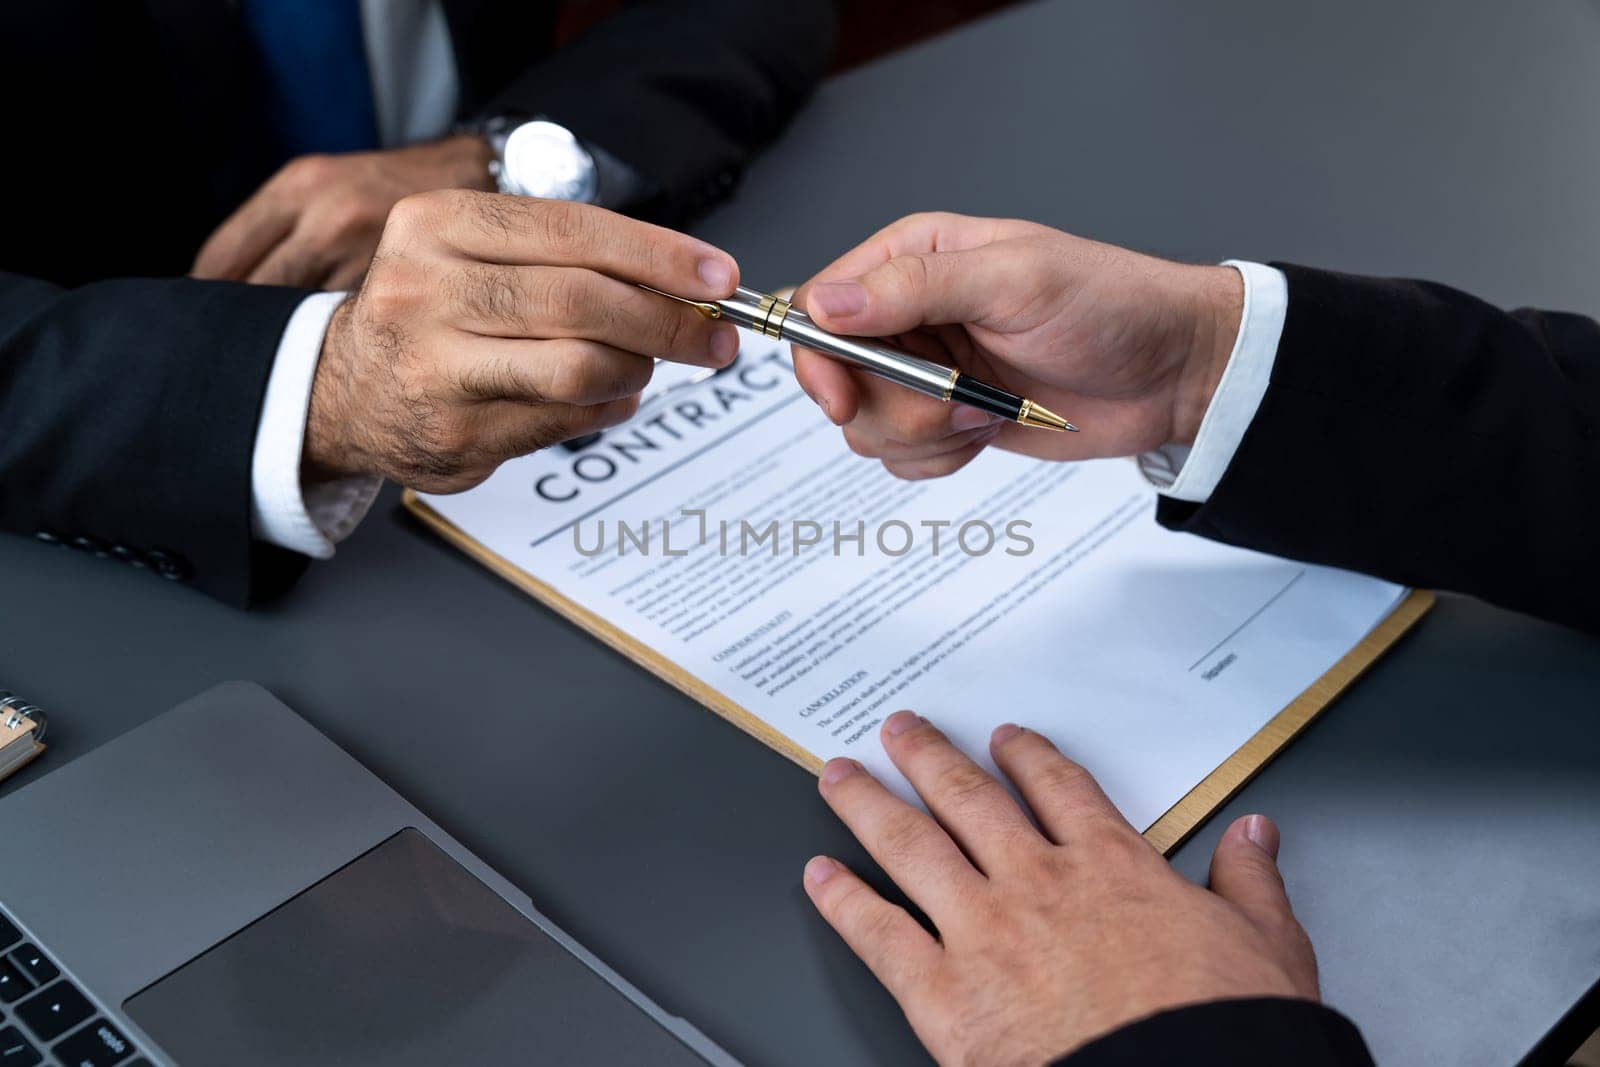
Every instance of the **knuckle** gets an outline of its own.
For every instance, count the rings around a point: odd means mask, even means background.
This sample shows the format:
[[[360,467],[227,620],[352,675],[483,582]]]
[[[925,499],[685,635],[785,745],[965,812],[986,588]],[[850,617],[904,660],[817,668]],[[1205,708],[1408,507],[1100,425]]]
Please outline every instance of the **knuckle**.
[[[924,722],[918,724],[895,739],[898,748],[903,758],[917,760],[925,758],[931,750],[940,750],[948,747],[948,742],[942,733],[929,723]]]
[[[552,201],[540,201],[534,214],[535,233],[547,252],[564,258],[581,254],[587,247],[589,238],[588,213],[581,205],[566,201]]]
[[[902,224],[918,228],[936,228],[950,223],[960,217],[953,212],[935,210],[918,212],[907,216],[902,220]]]
[[[998,787],[994,779],[974,764],[963,761],[958,761],[940,769],[935,776],[933,790],[952,805],[963,806],[986,796],[992,788]]]
[[[447,199],[448,209],[454,216],[466,219],[481,233],[493,239],[508,240],[512,238],[521,207],[515,197],[468,190],[445,190],[443,194]]]
[[[446,188],[427,191],[418,195],[424,198],[430,212],[435,215],[448,217],[472,215],[485,209],[489,202],[498,199],[494,195],[461,188]]]
[[[452,299],[459,312],[472,319],[504,325],[524,333],[529,332],[524,299],[517,277],[511,270],[493,265],[473,264],[459,269],[451,276],[450,289]]]
[[[836,915],[849,920],[865,920],[873,902],[874,891],[864,883],[851,879],[836,879],[835,885],[830,887],[827,896]]]
[[[674,256],[666,243],[648,234],[635,234],[630,231],[630,235],[627,239],[628,260],[636,265],[639,272],[650,278],[661,277],[672,273]]]
[[[996,838],[997,851],[1008,857],[1008,861],[1023,878],[1024,883],[1036,887],[1056,887],[1062,885],[1067,866],[1064,855],[1035,829],[1031,821],[992,827],[989,832]]]
[[[894,288],[906,293],[917,292],[925,288],[928,280],[928,272],[926,262],[919,256],[898,256],[885,263],[885,269]]]
[[[386,220],[385,231],[402,237],[415,235],[434,229],[441,215],[440,194],[435,191],[407,195],[399,200],[391,207]]]
[[[658,338],[662,353],[675,353],[692,338],[693,328],[686,315],[674,307],[667,307],[653,313],[656,320]]]
[[[513,360],[507,357],[483,361],[474,371],[470,381],[460,382],[460,389],[463,393],[487,399],[512,398],[527,404],[538,404],[546,402],[546,398],[533,383],[526,381]]]
[[[883,231],[886,235],[893,234],[919,234],[931,232],[936,233],[946,220],[951,217],[949,212],[935,211],[919,211],[904,216],[892,223]]]
[[[891,939],[896,931],[896,917],[892,911],[872,900],[864,899],[864,895],[859,887],[853,893],[856,903],[854,911],[855,925],[861,937],[871,942],[882,943]]]
[[[923,820],[915,813],[909,810],[902,810],[885,817],[880,826],[878,835],[883,851],[892,856],[905,856],[915,852],[925,836]]]
[[[1294,922],[1293,916],[1287,910],[1287,887],[1280,870],[1277,865],[1264,854],[1252,849],[1253,854],[1249,856],[1247,863],[1254,877],[1266,884],[1272,886],[1282,894],[1286,903],[1285,916],[1290,923]]]
[[[333,156],[325,154],[311,154],[298,157],[289,161],[279,172],[284,184],[299,188],[316,186],[330,179],[337,168],[337,162]]]
[[[549,325],[566,330],[572,330],[584,325],[587,291],[574,272],[563,270],[553,270],[540,273],[534,304],[542,320]]]
[[[1047,791],[1054,794],[1067,794],[1079,791],[1090,783],[1088,772],[1080,766],[1063,758],[1050,761],[1036,772],[1041,786]]]
[[[428,302],[426,278],[414,264],[404,258],[385,256],[375,260],[362,287],[360,299],[369,317],[377,321],[388,322],[407,318]]]
[[[581,403],[593,393],[594,369],[589,352],[580,345],[560,355],[549,371],[548,399],[571,403]]]
[[[1089,844],[1095,855],[1111,865],[1130,867],[1141,864],[1157,853],[1146,841],[1123,822],[1106,812],[1097,810],[1075,813],[1074,820],[1077,825],[1077,836]]]
[[[630,361],[619,365],[587,351],[581,351],[576,357],[564,361],[557,372],[557,381],[561,396],[572,398],[574,402],[597,404],[627,399],[640,391],[648,380],[649,367],[643,367],[643,372]]]

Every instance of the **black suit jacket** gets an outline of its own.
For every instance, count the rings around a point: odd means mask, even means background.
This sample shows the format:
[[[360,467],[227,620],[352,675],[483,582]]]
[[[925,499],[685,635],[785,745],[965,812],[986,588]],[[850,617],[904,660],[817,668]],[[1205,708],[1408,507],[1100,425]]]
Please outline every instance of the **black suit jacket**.
[[[1184,1007],[1148,1018],[1091,1042],[1058,1062],[1059,1067],[1147,1067],[1179,1063],[1187,1067],[1372,1067],[1372,1059],[1358,1031],[1344,1016],[1321,1005],[1301,1000],[1263,998],[1214,1002]]]
[[[1287,275],[1289,300],[1282,338],[1264,399],[1216,490],[1203,506],[1163,499],[1157,517],[1170,527],[1277,555],[1375,574],[1404,584],[1469,593],[1507,607],[1589,630],[1600,630],[1600,347],[1600,324],[1579,315],[1525,310],[1506,313],[1459,291],[1427,282],[1362,278],[1279,264]]]
[[[1526,310],[1505,313],[1463,293],[1432,283],[1355,277],[1280,264],[1288,279],[1289,308],[1265,398],[1214,493],[1201,505],[1162,498],[1157,518],[1168,527],[1287,557],[1376,574],[1404,584],[1470,593],[1511,608],[1590,630],[1600,629],[1600,325],[1582,316]],[[1137,1063],[1361,1065],[1372,1062],[1354,1026],[1331,1009],[1289,999],[1208,1003],[1155,1016],[1101,1039],[1061,1062],[1077,1067]]]
[[[182,276],[206,236],[282,163],[266,145],[253,51],[229,0],[9,0],[0,6],[0,96],[6,114],[6,165],[0,168],[0,199],[8,216],[0,247],[0,529],[62,540],[141,564],[238,604],[281,586],[303,561],[250,542],[250,459],[263,390],[282,329],[303,291],[144,278]],[[831,0],[668,0],[631,4],[560,51],[551,52],[555,0],[444,0],[460,85],[460,118],[509,113],[547,114],[630,165],[660,192],[639,214],[678,223],[730,192],[743,166],[795,110],[826,67],[835,28]]]

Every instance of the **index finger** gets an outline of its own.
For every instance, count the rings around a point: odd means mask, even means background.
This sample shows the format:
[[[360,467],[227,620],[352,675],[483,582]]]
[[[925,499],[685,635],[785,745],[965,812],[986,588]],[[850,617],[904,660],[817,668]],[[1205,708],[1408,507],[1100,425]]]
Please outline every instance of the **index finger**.
[[[696,299],[719,299],[731,295],[738,282],[738,265],[728,253],[682,233],[643,222],[592,205],[459,190],[444,190],[407,197],[394,207],[388,224],[404,229],[420,227],[452,249],[472,259],[499,264],[586,267],[625,281],[644,284],[673,294]]]
[[[220,224],[201,247],[190,270],[190,276],[202,279],[244,280],[294,228],[297,213],[272,192],[258,192]]]
[[[828,804],[902,891],[938,925],[959,913],[986,879],[965,857],[952,839],[929,815],[899,799],[854,760],[837,758],[827,763],[819,780],[819,789]]]
[[[799,288],[792,299],[795,305],[815,315],[807,300],[814,285],[859,277],[895,258],[932,252],[967,250],[1010,235],[1013,231],[1034,225],[1013,220],[974,217],[942,212],[925,212],[899,218],[829,264]],[[842,365],[797,345],[793,350],[796,375],[802,387],[834,423],[843,425],[855,419],[864,398],[862,391],[866,381]]]
[[[806,291],[814,284],[857,277],[896,257],[944,251],[962,251],[981,246],[1008,235],[1015,227],[1032,225],[1011,220],[975,217],[943,212],[925,212],[904,217],[885,227],[825,267],[796,292],[794,302],[803,308]]]

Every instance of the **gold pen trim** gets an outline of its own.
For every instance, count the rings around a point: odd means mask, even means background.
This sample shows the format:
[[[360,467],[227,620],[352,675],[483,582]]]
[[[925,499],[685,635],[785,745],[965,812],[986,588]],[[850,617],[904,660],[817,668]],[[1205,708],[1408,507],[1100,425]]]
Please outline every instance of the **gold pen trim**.
[[[635,283],[639,288],[682,304],[692,307],[707,319],[721,319],[722,312],[720,307],[713,303],[696,301],[659,290],[641,283]]]
[[[1058,431],[1077,432],[1077,427],[1062,417],[1028,399],[1023,399],[1016,420],[1021,425]]]
[[[947,403],[951,401],[953,395],[953,391],[960,374],[958,368],[951,368],[948,380],[945,384],[943,390],[942,401]]]
[[[763,296],[758,305],[761,317],[756,326],[757,330],[764,335],[776,339],[782,339],[782,325],[792,307],[791,303],[774,295],[769,294]]]

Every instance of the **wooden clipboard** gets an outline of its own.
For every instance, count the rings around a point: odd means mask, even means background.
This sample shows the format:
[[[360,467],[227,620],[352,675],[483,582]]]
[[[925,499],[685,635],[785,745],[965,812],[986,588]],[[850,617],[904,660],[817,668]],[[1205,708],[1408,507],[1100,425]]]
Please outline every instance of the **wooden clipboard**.
[[[1258,730],[1254,735],[1143,832],[1145,838],[1165,855],[1171,853],[1317,717],[1330,703],[1424,615],[1435,603],[1432,591],[1414,590],[1375,628],[1310,687]],[[819,774],[824,762],[739,705],[660,654],[485,547],[408,490],[403,495],[403,504],[422,522],[467,555],[763,743],[814,774]]]

